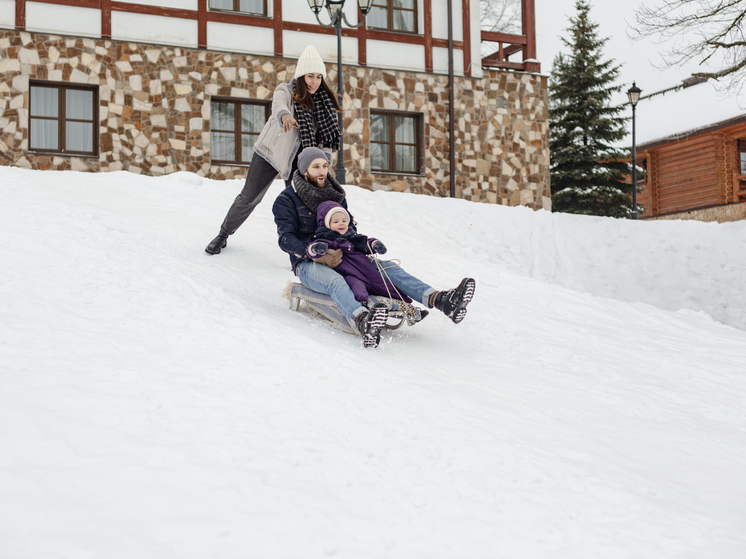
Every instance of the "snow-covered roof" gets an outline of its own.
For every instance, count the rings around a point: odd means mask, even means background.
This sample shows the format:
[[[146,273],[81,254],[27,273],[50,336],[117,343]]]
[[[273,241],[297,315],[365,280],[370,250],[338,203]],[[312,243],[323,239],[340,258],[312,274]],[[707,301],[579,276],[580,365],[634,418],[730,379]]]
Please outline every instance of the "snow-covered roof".
[[[665,137],[636,145],[638,150],[654,147],[658,145],[680,140],[728,127],[746,121],[746,113],[739,116],[708,125],[702,126],[681,132],[671,134]]]
[[[682,137],[746,116],[746,109],[741,107],[737,97],[725,97],[717,92],[714,84],[709,82],[648,99],[643,99],[638,103],[636,111],[637,141],[638,145],[655,142],[677,136]]]

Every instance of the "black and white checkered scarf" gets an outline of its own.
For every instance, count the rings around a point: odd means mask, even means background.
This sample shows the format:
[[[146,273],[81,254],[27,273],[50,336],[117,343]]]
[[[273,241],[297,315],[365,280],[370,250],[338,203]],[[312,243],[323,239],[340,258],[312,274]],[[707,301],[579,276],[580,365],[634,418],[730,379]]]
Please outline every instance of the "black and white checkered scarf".
[[[340,131],[337,119],[337,112],[329,95],[321,86],[313,96],[314,100],[314,106],[313,111],[303,108],[298,102],[294,100],[295,117],[298,122],[302,149],[309,147],[318,147],[313,130],[313,125],[315,120],[322,147],[338,150]]]

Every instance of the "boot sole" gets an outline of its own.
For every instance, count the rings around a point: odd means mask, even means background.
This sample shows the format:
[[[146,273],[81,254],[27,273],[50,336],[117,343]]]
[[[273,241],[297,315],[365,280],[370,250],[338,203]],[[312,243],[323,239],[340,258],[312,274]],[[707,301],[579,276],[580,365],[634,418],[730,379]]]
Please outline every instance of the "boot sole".
[[[226,248],[227,244],[227,242],[225,242],[221,247],[214,251],[209,249],[209,247],[205,248],[205,252],[212,255],[218,254],[220,253],[222,249]]]
[[[463,292],[461,299],[453,314],[452,321],[456,324],[460,323],[465,317],[467,312],[466,307],[472,299],[475,291],[475,280],[470,278],[465,278],[459,285],[457,292]]]
[[[378,346],[380,342],[380,331],[385,325],[388,318],[388,310],[386,306],[381,304],[376,304],[369,310],[369,316],[367,320],[368,330],[363,336],[363,345],[367,348],[374,348]]]

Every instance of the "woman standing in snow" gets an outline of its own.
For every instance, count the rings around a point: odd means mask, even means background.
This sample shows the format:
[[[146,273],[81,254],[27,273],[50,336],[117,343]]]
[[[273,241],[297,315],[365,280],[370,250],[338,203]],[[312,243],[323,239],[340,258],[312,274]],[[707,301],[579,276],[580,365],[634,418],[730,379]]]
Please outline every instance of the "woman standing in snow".
[[[324,80],[327,74],[323,60],[315,48],[309,44],[300,56],[293,79],[289,82],[278,85],[274,91],[271,115],[258,138],[244,187],[231,206],[220,228],[219,234],[208,245],[205,250],[209,254],[219,254],[227,244],[227,238],[241,226],[260,202],[278,174],[289,184],[290,178],[297,167],[297,156],[306,147],[319,147],[331,157],[331,152],[338,150],[340,133],[336,113],[342,110],[334,94]]]

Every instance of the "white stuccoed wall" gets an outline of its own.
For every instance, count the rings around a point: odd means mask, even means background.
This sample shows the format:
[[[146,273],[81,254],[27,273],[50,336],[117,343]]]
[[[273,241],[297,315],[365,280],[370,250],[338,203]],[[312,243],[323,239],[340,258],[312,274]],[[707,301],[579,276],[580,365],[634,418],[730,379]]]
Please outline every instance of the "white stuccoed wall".
[[[116,40],[194,48],[198,46],[198,25],[197,20],[127,12],[115,10],[111,14],[111,39]],[[100,38],[102,32],[101,9],[29,1],[26,5],[26,30],[34,32]],[[256,27],[226,23],[207,22],[207,48],[212,50],[274,56],[275,30],[271,27]],[[368,38],[366,51],[368,67],[425,72],[425,46]],[[327,62],[333,64],[337,59],[337,47],[336,36],[290,30],[283,30],[283,57],[296,58],[308,44],[314,44]],[[318,24],[306,0],[283,0],[282,16],[285,21],[309,24]],[[480,63],[479,3],[470,4],[472,76],[479,78],[483,75]],[[446,0],[432,0],[433,39],[447,39]],[[125,3],[194,11],[196,16],[199,0],[124,0]],[[15,0],[0,0],[0,28],[15,29]],[[342,37],[343,64],[358,65],[358,38]],[[455,41],[463,41],[463,10],[461,0],[453,0],[453,37]],[[447,73],[447,49],[436,46],[433,50],[433,72],[441,74]],[[351,24],[359,23],[357,2],[349,2],[343,10]],[[455,49],[454,54],[454,69],[457,75],[463,75],[465,69],[462,49]],[[421,35],[424,28],[424,0],[418,0],[418,29]],[[325,9],[318,15],[322,23],[329,23],[329,16]],[[268,2],[268,16],[273,17],[273,4]]]
[[[15,27],[15,0],[0,0],[0,27],[13,28]]]
[[[198,0],[116,0],[126,3],[145,5],[157,7],[164,7],[181,9],[192,10],[198,10]]]
[[[198,22],[194,20],[114,11],[112,15],[112,26],[111,33],[113,38],[121,40],[172,45],[197,48]]]
[[[26,30],[50,33],[58,33],[88,37],[101,37],[101,19],[100,10],[96,9],[57,5],[29,1],[26,5]]]

